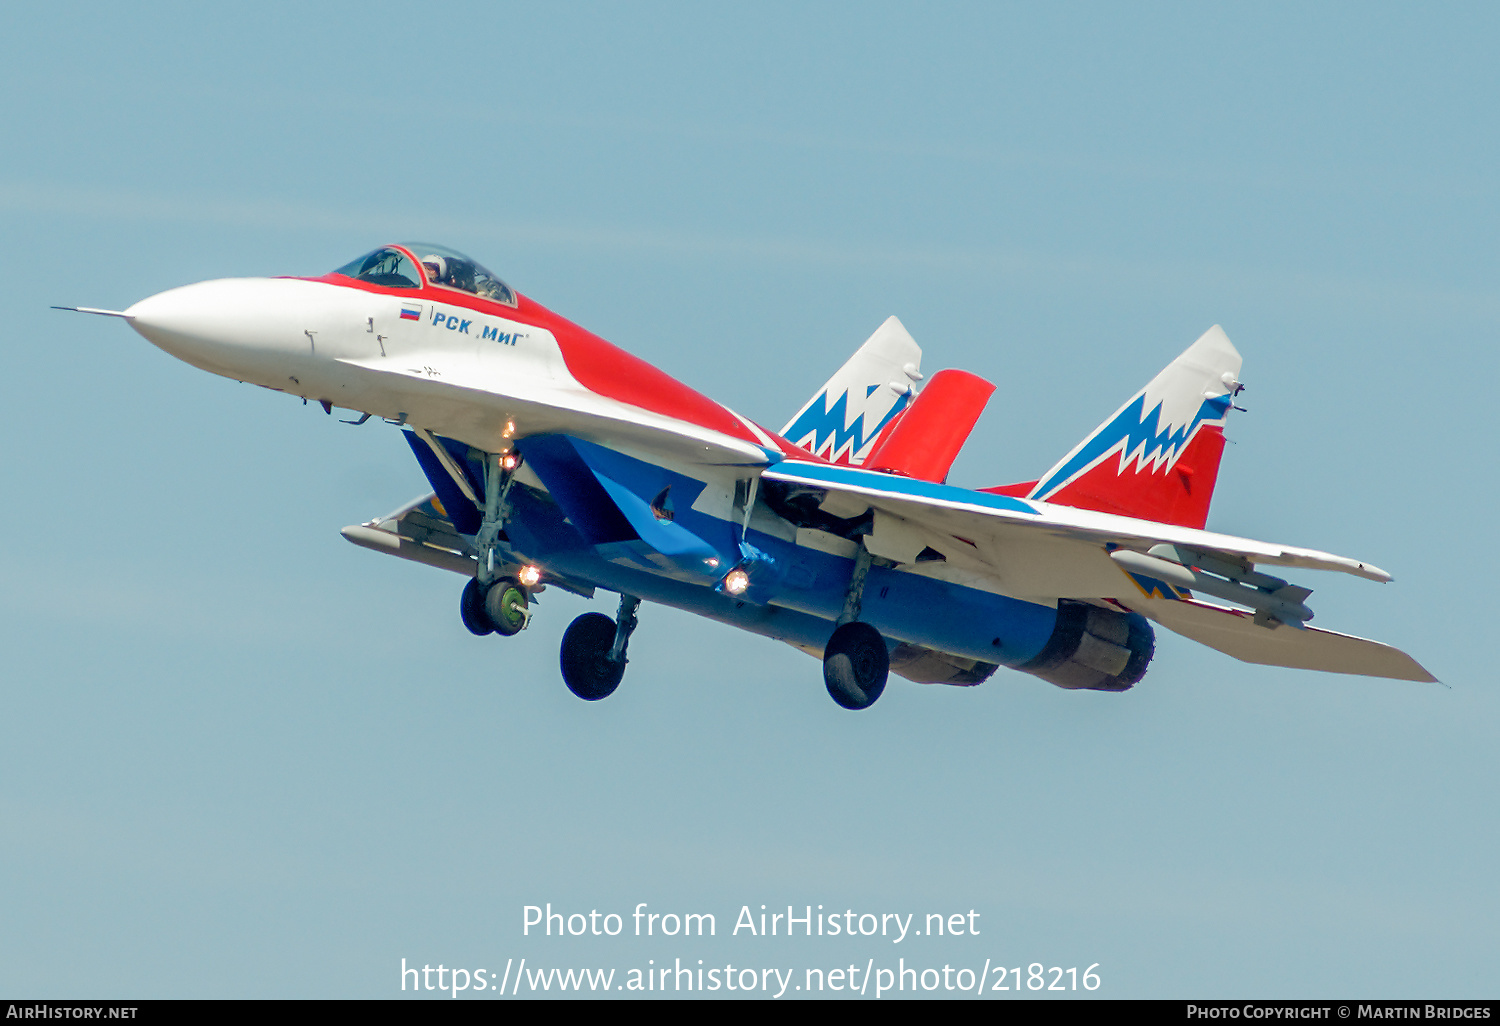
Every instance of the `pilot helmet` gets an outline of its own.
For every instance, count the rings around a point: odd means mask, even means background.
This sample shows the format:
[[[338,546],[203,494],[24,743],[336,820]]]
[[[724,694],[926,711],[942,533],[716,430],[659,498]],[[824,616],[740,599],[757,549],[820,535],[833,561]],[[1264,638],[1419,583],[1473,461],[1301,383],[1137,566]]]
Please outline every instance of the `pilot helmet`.
[[[421,262],[428,273],[429,280],[436,283],[446,280],[447,274],[447,262],[444,257],[434,254],[421,257]]]

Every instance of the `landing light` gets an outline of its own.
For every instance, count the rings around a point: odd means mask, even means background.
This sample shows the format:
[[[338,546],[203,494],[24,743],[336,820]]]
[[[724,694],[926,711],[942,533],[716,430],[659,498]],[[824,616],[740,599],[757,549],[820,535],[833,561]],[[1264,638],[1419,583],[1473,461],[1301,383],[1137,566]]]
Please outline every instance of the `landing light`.
[[[501,462],[502,468],[506,471],[513,471],[519,466],[522,460],[520,454],[513,452],[508,452],[503,455]]]
[[[517,575],[517,579],[523,586],[530,587],[535,586],[539,581],[541,576],[541,572],[540,568],[534,565],[526,565],[521,568]]]
[[[731,595],[740,595],[748,588],[749,582],[748,574],[744,570],[736,569],[729,572],[724,579],[724,591]]]

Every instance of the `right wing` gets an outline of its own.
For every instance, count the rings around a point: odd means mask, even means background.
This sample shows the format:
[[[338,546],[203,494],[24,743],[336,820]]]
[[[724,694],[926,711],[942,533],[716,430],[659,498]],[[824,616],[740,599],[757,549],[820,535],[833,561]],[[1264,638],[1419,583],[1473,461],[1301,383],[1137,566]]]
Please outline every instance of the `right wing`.
[[[343,528],[341,533],[349,541],[360,546],[469,576],[474,576],[476,565],[471,546],[455,529],[436,494],[429,494],[406,504],[386,516]]]

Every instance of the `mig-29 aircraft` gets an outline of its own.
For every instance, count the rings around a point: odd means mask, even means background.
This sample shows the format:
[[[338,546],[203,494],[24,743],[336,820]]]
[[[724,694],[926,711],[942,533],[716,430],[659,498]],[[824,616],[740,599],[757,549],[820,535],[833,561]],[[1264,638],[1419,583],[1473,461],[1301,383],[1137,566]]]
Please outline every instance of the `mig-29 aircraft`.
[[[895,316],[888,319],[777,434],[752,422],[518,293],[474,260],[439,245],[386,245],[324,276],[221,279],[172,289],[118,311],[63,307],[122,318],[153,344],[198,368],[261,386],[398,425],[433,491],[381,517],[342,530],[350,542],[465,576],[458,611],[471,633],[510,636],[529,626],[533,599],[548,586],[590,597],[599,589],[620,594],[617,617],[584,612],[562,634],[560,671],[573,694],[590,701],[608,697],[620,683],[642,600],[669,605],[782,641],[822,659],[826,690],[845,709],[864,709],[881,697],[890,671],[915,682],[976,686],[1003,665],[1068,689],[1125,691],[1141,680],[1155,651],[1153,623],[1247,662],[1420,681],[1435,680],[1415,659],[1385,644],[1309,626],[1308,590],[1264,569],[1337,570],[1383,583],[1391,576],[1371,564],[1322,552],[1204,531],[1241,370],[1241,357],[1219,326],[1210,329],[1036,481],[973,490],[946,484],[947,473],[995,387],[964,370],[922,374],[920,349]]]

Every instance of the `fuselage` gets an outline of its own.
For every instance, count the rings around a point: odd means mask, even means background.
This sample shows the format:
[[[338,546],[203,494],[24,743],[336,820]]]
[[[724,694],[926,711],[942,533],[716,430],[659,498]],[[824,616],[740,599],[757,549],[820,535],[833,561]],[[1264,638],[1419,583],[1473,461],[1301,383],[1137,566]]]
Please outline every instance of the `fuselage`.
[[[1329,570],[1385,582],[1391,575],[1361,560],[1203,529],[1223,445],[1222,426],[1240,388],[1241,357],[1218,325],[1208,330],[1039,480],[975,491],[946,484],[946,473],[994,387],[976,376],[940,370],[918,395],[920,349],[892,316],[787,424],[799,447],[511,289],[480,264],[438,245],[384,246],[325,276],[212,280],[147,297],[124,312],[74,307],[83,312],[123,317],[158,347],[200,368],[239,380],[398,425],[434,491],[382,518],[344,529],[355,543],[467,575],[459,615],[471,633],[511,635],[528,624],[527,603],[545,587],[621,593],[616,619],[585,612],[563,632],[562,677],[578,697],[598,701],[618,685],[641,599],[680,608],[821,654],[828,693],[844,708],[865,709],[881,695],[888,670],[919,682],[976,685],[1003,664],[1069,689],[1126,691],[1142,677],[1155,649],[1151,621],[1245,661],[1413,680],[1434,679],[1410,655],[1378,642],[1310,627],[1309,591],[1257,566]],[[1197,592],[1244,608],[1202,602]]]
[[[821,463],[812,455],[497,281],[488,294],[439,282],[420,247],[386,247],[338,272],[315,278],[252,278],[215,280],[170,290],[135,304],[125,313],[135,330],[173,356],[213,373],[345,409],[365,412],[443,439],[458,463],[482,453],[522,452],[528,466],[501,544],[509,559],[532,561],[576,585],[605,588],[692,611],[820,652],[843,609],[859,545],[816,524],[794,522],[757,492],[759,473],[785,459]],[[1027,666],[1044,653],[1058,621],[1058,603],[1002,594],[992,582],[944,562],[891,565],[876,562],[866,587],[862,617],[892,643],[898,673],[903,651],[915,678],[974,684],[996,665]],[[569,494],[595,474],[612,485],[604,503],[626,509],[626,522],[595,524],[589,498]],[[676,511],[630,519],[629,506],[676,487]],[[466,500],[429,468],[429,477],[462,531]],[[734,566],[751,568],[752,585],[743,595],[726,594],[723,575]],[[600,459],[623,461],[600,470]]]

